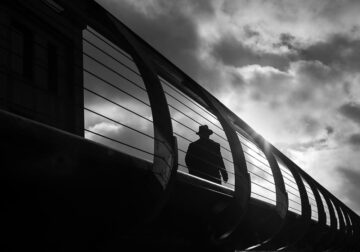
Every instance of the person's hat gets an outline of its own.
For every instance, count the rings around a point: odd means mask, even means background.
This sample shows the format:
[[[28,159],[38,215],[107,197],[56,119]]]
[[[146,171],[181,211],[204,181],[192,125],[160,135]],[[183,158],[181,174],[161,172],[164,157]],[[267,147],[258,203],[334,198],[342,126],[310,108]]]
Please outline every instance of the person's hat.
[[[199,135],[202,134],[206,135],[210,135],[213,134],[213,131],[209,129],[207,125],[203,125],[199,126],[199,131],[195,134]]]

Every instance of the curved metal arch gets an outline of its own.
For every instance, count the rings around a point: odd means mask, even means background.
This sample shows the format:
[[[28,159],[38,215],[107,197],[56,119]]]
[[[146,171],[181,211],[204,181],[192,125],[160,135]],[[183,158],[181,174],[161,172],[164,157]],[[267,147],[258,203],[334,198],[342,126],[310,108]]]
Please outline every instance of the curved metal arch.
[[[345,228],[346,244],[346,248],[350,248],[353,241],[353,236],[352,232],[351,223],[349,217],[342,204],[340,201],[338,201],[346,224],[345,223]]]
[[[359,249],[360,247],[360,219],[358,215],[356,215],[356,221],[357,233],[357,237],[355,237],[355,239],[357,242],[357,249]]]
[[[345,231],[346,239],[346,248],[350,249],[353,246],[354,242],[354,238],[353,231],[351,225],[351,223],[349,215],[345,209],[344,205],[339,201],[340,206],[343,213],[344,217],[346,221]]]
[[[338,249],[342,248],[344,246],[343,241],[344,243],[344,232],[343,234],[344,228],[344,223],[342,217],[339,212],[339,208],[334,199],[336,197],[332,196],[328,198],[330,200],[332,204],[331,204],[334,209],[335,216],[337,221],[336,224],[335,236],[334,243],[334,247]]]
[[[346,236],[345,225],[345,221],[343,218],[343,216],[339,205],[336,198],[334,196],[332,202],[334,206],[337,213],[339,224],[339,230],[337,231],[338,235],[338,242],[337,246],[340,248],[344,249],[347,244],[346,241],[345,243],[347,237]]]
[[[355,228],[353,222],[353,218],[351,218],[351,214],[348,208],[346,207],[345,206],[346,212],[345,210],[346,214],[346,215],[349,221],[350,227],[349,225],[349,229],[351,236],[351,247],[354,247],[356,243],[356,233]]]
[[[176,141],[173,136],[171,120],[165,96],[160,81],[140,45],[135,35],[119,21],[95,2],[93,1],[87,1],[86,4],[81,6],[85,9],[71,9],[88,24],[97,30],[101,31],[101,34],[121,48],[125,48],[131,55],[143,79],[148,95],[152,113],[154,132],[154,159],[152,169],[150,173],[156,178],[159,183],[159,187],[157,195],[157,201],[144,217],[144,221],[151,221],[159,214],[167,199],[170,193],[173,182],[175,180],[177,167],[177,146]],[[93,16],[97,16],[96,20]]]
[[[251,187],[250,176],[247,170],[246,162],[243,149],[236,133],[236,130],[229,119],[226,115],[226,112],[218,101],[200,86],[194,86],[193,90],[198,96],[202,98],[213,111],[223,128],[229,143],[234,163],[235,183],[235,188],[234,201],[221,213],[216,221],[217,235],[213,237],[215,242],[222,243],[226,242],[233,232],[234,232],[241,222],[247,210],[249,199],[250,201]],[[187,76],[183,81],[185,85],[192,82]]]
[[[297,238],[289,244],[286,245],[286,249],[291,248],[304,238],[310,226],[311,220],[311,208],[306,189],[304,183],[301,178],[299,172],[300,169],[286,157],[283,154],[276,150],[275,156],[276,155],[277,155],[281,161],[285,164],[292,174],[297,185],[299,191],[301,202],[301,211],[302,209],[301,219],[302,223],[301,224],[301,228],[297,230],[296,235]]]
[[[127,29],[119,21],[109,14],[107,14],[127,43],[128,48],[131,50],[131,54],[143,78],[144,83],[149,96],[149,100],[152,111],[155,141],[154,142],[154,151],[156,155],[154,155],[154,165],[153,163],[154,172],[164,189],[165,189],[170,177],[171,171],[174,165],[174,156],[178,153],[174,153],[173,144],[173,133],[169,110],[167,104],[166,98],[159,79],[155,73],[156,73],[146,55],[137,41]]]
[[[285,183],[278,164],[273,154],[272,155],[271,147],[261,136],[253,134],[249,135],[264,153],[270,165],[274,179],[276,195],[276,210],[282,220],[282,221],[277,230],[269,239],[265,241],[259,246],[254,249],[259,250],[273,250],[278,248],[279,241],[283,240],[283,231],[287,221],[286,216],[287,218],[288,206],[288,197],[285,186]]]
[[[306,173],[301,170],[300,169],[300,173],[303,179],[309,184],[310,188],[312,191],[316,202],[318,214],[318,221],[315,227],[318,232],[317,232],[315,237],[313,236],[311,237],[312,241],[312,242],[316,247],[317,248],[324,246],[322,238],[324,237],[323,230],[324,227],[326,227],[326,215],[324,206],[319,193],[318,188],[316,185],[316,181],[315,181]]]
[[[271,146],[260,136],[256,134],[249,134],[251,138],[258,146],[263,152],[264,153],[266,158],[269,163],[273,176],[275,185],[276,197],[276,209],[280,217],[284,219],[286,216],[288,209],[288,196],[286,190],[284,180],[281,171],[277,162],[271,151]]]
[[[316,181],[312,178],[306,173],[300,169],[300,173],[305,177],[306,177],[310,187],[314,187],[313,191],[314,195],[317,200],[318,204],[319,220],[319,227],[324,228],[322,229],[328,230],[328,226],[326,224],[326,215],[324,206],[319,193],[320,192],[322,193],[324,198],[326,202],[327,205],[328,203],[326,200],[327,197],[324,195],[323,191],[327,192],[333,200],[334,205],[340,207],[344,215],[344,217],[347,221],[347,223],[351,223],[349,221],[349,217],[347,213],[343,208],[347,209],[347,207],[340,201],[329,193]],[[335,235],[328,232],[329,231],[322,232],[324,231],[319,231],[323,233],[323,239],[319,241],[318,246],[323,249],[325,249],[330,248],[333,243],[333,238]],[[346,228],[347,232],[346,233],[347,240],[352,240],[351,232],[351,228],[350,226]],[[337,202],[340,206],[336,205]],[[336,230],[336,226],[335,224],[335,228]],[[349,242],[346,243],[349,244]],[[330,213],[330,208],[329,211]],[[345,223],[344,226],[345,228]]]
[[[354,248],[356,246],[356,242],[357,242],[355,229],[353,223],[353,219],[349,216],[351,216],[351,211],[344,205],[342,206],[345,208],[343,208],[345,216],[349,225],[348,228],[348,234],[350,241],[350,248]]]
[[[126,40],[128,46],[132,51],[132,55],[135,62],[138,67],[144,82],[148,95],[153,117],[154,137],[154,152],[153,173],[157,178],[162,186],[164,193],[160,202],[154,210],[149,219],[150,220],[154,219],[160,212],[160,211],[167,201],[171,190],[171,187],[176,176],[178,155],[176,139],[174,140],[171,118],[164,91],[156,72],[146,54],[130,31],[118,21],[118,20],[108,13],[109,18],[113,21],[118,30]]]
[[[319,193],[318,188],[316,185],[316,184],[312,178],[306,174],[306,180],[313,192],[317,206],[318,214],[318,223],[321,225],[326,226],[326,215],[324,206]]]
[[[332,200],[333,204],[334,205],[337,212],[337,213],[339,220],[339,228],[341,232],[345,232],[345,220],[343,218],[342,211],[341,213],[340,207],[336,201],[334,200],[336,199]]]
[[[334,209],[331,203],[330,198],[331,196],[327,193],[329,192],[320,189],[320,190],[323,195],[325,200],[328,207],[328,208],[330,215],[330,228],[334,231],[338,230],[337,229],[337,221]]]
[[[356,215],[352,210],[347,207],[345,208],[347,208],[349,212],[349,216],[351,220],[353,233],[353,248],[358,249],[359,249],[360,245],[360,225],[359,216]]]
[[[348,248],[352,246],[351,245],[353,241],[353,236],[351,224],[348,214],[341,203],[340,201],[340,207],[342,211],[343,215],[345,219],[346,224],[345,226],[346,242]]]
[[[330,226],[326,225],[327,216],[323,227],[324,229],[324,235],[322,243],[323,243],[321,247],[324,249],[329,249],[335,246],[337,242],[337,234],[336,236],[337,228],[337,222],[334,210],[331,203],[330,204],[329,198],[331,195],[329,197],[329,193],[321,186],[318,186],[319,193],[321,193],[325,202],[323,202],[324,209],[325,211],[325,204],[327,205],[328,209],[330,222]]]

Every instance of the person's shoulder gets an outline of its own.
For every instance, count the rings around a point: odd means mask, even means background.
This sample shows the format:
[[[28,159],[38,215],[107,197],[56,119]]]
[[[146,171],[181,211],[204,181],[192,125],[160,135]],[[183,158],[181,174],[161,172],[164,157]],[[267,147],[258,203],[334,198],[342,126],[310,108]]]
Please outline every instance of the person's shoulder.
[[[217,146],[221,147],[220,146],[220,144],[219,143],[214,141],[210,139],[208,140],[210,141],[212,145]]]
[[[189,143],[189,147],[192,146],[196,146],[198,143],[198,141],[194,141],[194,142]]]

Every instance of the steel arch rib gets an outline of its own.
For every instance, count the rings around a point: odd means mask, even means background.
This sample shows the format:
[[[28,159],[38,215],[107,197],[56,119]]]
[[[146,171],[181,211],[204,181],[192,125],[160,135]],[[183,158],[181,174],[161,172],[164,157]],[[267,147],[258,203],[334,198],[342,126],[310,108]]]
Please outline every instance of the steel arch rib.
[[[223,128],[229,143],[234,163],[235,179],[235,196],[231,205],[225,209],[218,219],[217,226],[219,233],[215,238],[215,242],[225,243],[241,222],[247,210],[250,197],[251,190],[250,177],[247,168],[244,153],[239,140],[236,134],[234,126],[233,126],[219,102],[210,95],[207,91],[200,87],[195,87],[194,90],[213,110]],[[185,82],[187,80],[192,81],[185,77]]]
[[[300,168],[299,168],[290,160],[275,148],[274,154],[277,155],[288,168],[292,174],[294,178],[298,188],[300,196],[301,202],[301,224],[300,228],[293,233],[293,237],[295,236],[292,241],[288,241],[288,243],[283,245],[287,247],[284,249],[291,249],[298,244],[307,233],[310,226],[311,218],[311,208],[308,197],[306,189],[304,183],[301,178],[299,172]],[[283,233],[282,235],[287,235]]]
[[[276,196],[276,209],[278,213],[282,220],[281,224],[280,224],[275,232],[274,232],[272,237],[270,237],[260,245],[253,249],[260,250],[277,249],[278,247],[279,241],[282,237],[282,230],[286,224],[287,218],[286,220],[288,208],[288,196],[286,191],[285,186],[284,180],[277,162],[273,154],[272,154],[270,145],[260,136],[256,134],[252,137],[254,141],[258,144],[260,148],[264,153],[270,165],[273,175],[275,184]]]
[[[160,212],[169,195],[175,176],[177,168],[177,150],[176,141],[173,136],[172,126],[169,111],[166,100],[160,81],[157,76],[155,71],[134,34],[118,20],[106,11],[99,5],[92,1],[86,4],[86,10],[78,9],[72,9],[91,26],[97,30],[100,30],[105,37],[121,48],[125,47],[130,53],[142,76],[148,95],[153,117],[154,137],[154,151],[153,174],[157,179],[162,188],[159,198],[159,202],[156,203],[154,208],[147,215],[149,221],[153,220]],[[96,19],[93,18],[92,14],[96,14]],[[71,2],[69,6],[71,9]]]

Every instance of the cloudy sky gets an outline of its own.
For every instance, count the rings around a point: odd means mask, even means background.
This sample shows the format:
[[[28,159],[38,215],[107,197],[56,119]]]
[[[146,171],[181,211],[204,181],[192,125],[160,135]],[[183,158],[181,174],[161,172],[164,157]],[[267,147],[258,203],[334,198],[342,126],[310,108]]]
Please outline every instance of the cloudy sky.
[[[276,0],[137,0],[98,0],[99,3],[111,12],[186,73],[209,91],[307,172],[360,215],[360,74],[358,70],[360,65],[360,0]]]

